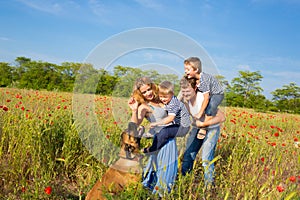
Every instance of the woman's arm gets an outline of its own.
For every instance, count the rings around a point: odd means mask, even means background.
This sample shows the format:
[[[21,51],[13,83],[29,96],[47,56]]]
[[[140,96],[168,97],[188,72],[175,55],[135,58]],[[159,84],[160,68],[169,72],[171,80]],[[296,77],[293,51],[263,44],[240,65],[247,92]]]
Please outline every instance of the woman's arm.
[[[134,98],[130,98],[128,102],[128,104],[132,112],[131,121],[132,122],[136,123],[139,126],[142,122],[146,115],[146,114],[148,111],[147,106],[146,108],[145,104],[138,105],[138,103]]]

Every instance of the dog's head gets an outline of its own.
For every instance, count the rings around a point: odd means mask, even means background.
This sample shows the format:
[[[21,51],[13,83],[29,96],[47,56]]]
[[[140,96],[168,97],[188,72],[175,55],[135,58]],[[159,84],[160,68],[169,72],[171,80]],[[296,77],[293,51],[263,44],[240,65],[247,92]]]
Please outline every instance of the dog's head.
[[[138,128],[136,124],[132,122],[129,122],[128,127],[125,131],[122,132],[121,137],[121,146],[120,157],[123,157],[129,159],[134,159],[139,153],[140,147],[140,143],[141,135],[142,135],[144,131],[144,127],[142,126]]]

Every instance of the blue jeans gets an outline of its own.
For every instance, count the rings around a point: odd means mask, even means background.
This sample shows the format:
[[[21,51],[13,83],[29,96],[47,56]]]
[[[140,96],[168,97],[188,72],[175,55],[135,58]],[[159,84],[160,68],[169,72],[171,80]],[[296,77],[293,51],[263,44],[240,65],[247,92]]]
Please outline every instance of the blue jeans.
[[[182,175],[186,175],[188,173],[193,169],[193,165],[198,152],[202,145],[202,165],[204,169],[204,182],[206,186],[209,184],[213,184],[215,175],[214,172],[214,163],[210,163],[214,158],[214,154],[215,150],[218,140],[220,132],[220,127],[218,126],[214,128],[208,128],[206,137],[203,140],[197,139],[197,133],[199,129],[193,127],[187,140],[186,147],[186,149],[183,156],[182,165],[182,170],[181,168]]]
[[[154,135],[152,144],[149,148],[149,153],[152,152],[158,151],[159,150],[171,139],[175,138],[179,129],[180,126],[176,124],[172,124],[174,125],[167,126],[160,130],[160,132],[159,132]]]
[[[218,107],[221,103],[224,98],[224,94],[213,94],[215,95],[211,95],[207,106],[205,110],[205,114],[209,116],[216,116],[218,109]]]

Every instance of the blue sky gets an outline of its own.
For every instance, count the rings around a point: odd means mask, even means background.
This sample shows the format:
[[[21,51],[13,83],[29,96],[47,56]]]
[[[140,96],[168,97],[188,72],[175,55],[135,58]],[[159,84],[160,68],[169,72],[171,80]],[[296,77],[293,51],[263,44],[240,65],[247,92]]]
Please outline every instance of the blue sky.
[[[219,74],[223,75],[229,81],[238,75],[238,70],[260,71],[263,77],[261,84],[265,96],[271,97],[270,92],[292,82],[300,86],[300,30],[300,0],[243,0],[239,1],[231,0],[201,0],[197,1],[179,0],[133,0],[111,1],[89,0],[84,1],[60,0],[8,0],[0,2],[0,62],[7,62],[12,63],[17,56],[25,56],[35,60],[45,61],[59,64],[63,62],[84,62],[101,45],[108,41],[131,31],[151,27],[169,31],[174,37],[164,37],[164,42],[168,42],[180,51],[184,48],[188,52],[194,52],[188,46],[176,45],[182,42],[178,35],[185,39],[187,38],[196,43],[208,54],[215,64]],[[116,56],[110,63],[111,66],[118,65],[136,67],[147,66],[151,68],[155,65],[159,67],[163,66],[176,69],[179,73],[183,73],[183,57],[161,50],[147,48]],[[144,39],[133,39],[126,42],[136,43]],[[202,71],[209,71],[209,66],[204,66]],[[112,53],[108,48],[106,54]],[[195,56],[202,57],[195,52]],[[157,38],[149,36],[154,40]],[[120,48],[120,45],[114,48]]]

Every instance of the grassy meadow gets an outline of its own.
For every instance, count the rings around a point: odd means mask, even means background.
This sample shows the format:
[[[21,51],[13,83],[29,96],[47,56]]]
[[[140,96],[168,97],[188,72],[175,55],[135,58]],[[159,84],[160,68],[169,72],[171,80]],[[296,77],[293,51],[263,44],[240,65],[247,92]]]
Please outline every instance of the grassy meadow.
[[[77,96],[72,93],[53,92],[0,88],[0,199],[83,199],[96,180],[100,178],[110,164],[116,160],[120,141],[120,133],[127,125],[130,113],[126,105],[126,99],[120,99],[104,96],[88,95]],[[218,143],[215,162],[216,168],[216,193],[203,193],[203,170],[198,156],[194,172],[184,177],[179,176],[171,193],[165,195],[162,199],[201,199],[205,197],[209,199],[286,199],[300,199],[300,116],[281,113],[262,113],[248,109],[236,108],[223,108],[226,114],[226,122],[222,124],[220,137]],[[158,199],[158,197],[150,194],[137,183],[118,195],[112,197],[108,195],[108,199]],[[184,147],[184,138],[177,138],[181,154]],[[142,146],[146,145],[149,140],[142,139]]]

